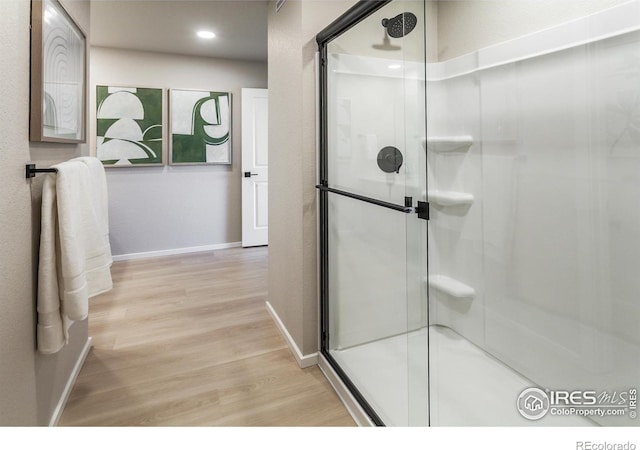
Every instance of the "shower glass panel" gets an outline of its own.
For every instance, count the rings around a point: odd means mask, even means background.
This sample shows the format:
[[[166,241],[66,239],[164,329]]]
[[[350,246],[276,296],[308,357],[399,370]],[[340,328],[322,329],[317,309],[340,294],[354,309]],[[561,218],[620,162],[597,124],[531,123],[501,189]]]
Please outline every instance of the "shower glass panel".
[[[427,149],[431,217],[429,222],[430,418],[431,425],[638,426],[636,393],[640,382],[640,276],[640,214],[635,206],[640,198],[640,7],[639,1],[517,1],[444,1],[427,3],[427,22],[436,25],[427,30],[427,42],[437,42],[427,61],[428,136]]]
[[[339,369],[361,398],[375,422],[390,425],[428,424],[427,323],[426,251],[427,223],[414,212],[418,202],[426,200],[425,106],[424,1],[391,1],[328,43],[325,56],[327,83],[326,118],[327,122],[326,177],[323,181],[326,212],[326,292],[323,352]]]

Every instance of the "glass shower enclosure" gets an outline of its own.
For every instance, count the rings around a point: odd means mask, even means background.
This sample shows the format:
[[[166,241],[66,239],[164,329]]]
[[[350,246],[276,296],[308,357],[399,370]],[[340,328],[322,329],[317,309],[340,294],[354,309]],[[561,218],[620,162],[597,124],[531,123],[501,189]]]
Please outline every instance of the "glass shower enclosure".
[[[320,56],[320,165],[318,185],[320,208],[321,353],[375,425],[637,426],[637,391],[640,380],[640,278],[635,273],[640,264],[640,177],[640,1],[597,0],[556,2],[543,0],[449,1],[396,0],[359,2],[317,36]]]

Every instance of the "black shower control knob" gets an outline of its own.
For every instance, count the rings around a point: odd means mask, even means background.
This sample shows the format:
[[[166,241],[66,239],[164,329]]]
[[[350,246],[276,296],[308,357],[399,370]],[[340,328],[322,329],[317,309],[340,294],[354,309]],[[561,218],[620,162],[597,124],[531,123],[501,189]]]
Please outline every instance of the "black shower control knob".
[[[377,158],[377,162],[378,166],[383,172],[388,173],[398,173],[403,163],[403,156],[399,149],[395,147],[391,146],[386,146],[379,151]]]

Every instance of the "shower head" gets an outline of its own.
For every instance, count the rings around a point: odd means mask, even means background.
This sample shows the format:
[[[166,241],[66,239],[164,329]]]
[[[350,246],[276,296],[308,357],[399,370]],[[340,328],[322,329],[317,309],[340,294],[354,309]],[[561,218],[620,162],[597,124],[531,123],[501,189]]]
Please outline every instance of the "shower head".
[[[393,38],[400,38],[405,36],[411,32],[415,27],[417,23],[417,17],[412,13],[408,12],[404,12],[390,19],[386,18],[382,20],[382,24],[386,29],[389,36]]]

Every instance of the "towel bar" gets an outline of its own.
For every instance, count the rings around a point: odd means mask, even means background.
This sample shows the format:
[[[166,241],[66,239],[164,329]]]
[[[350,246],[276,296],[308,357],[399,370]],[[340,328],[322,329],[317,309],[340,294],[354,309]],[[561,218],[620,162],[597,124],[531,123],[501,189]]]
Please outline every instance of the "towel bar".
[[[38,173],[57,173],[57,169],[56,168],[52,168],[38,169],[35,164],[26,164],[26,178],[33,178]]]

